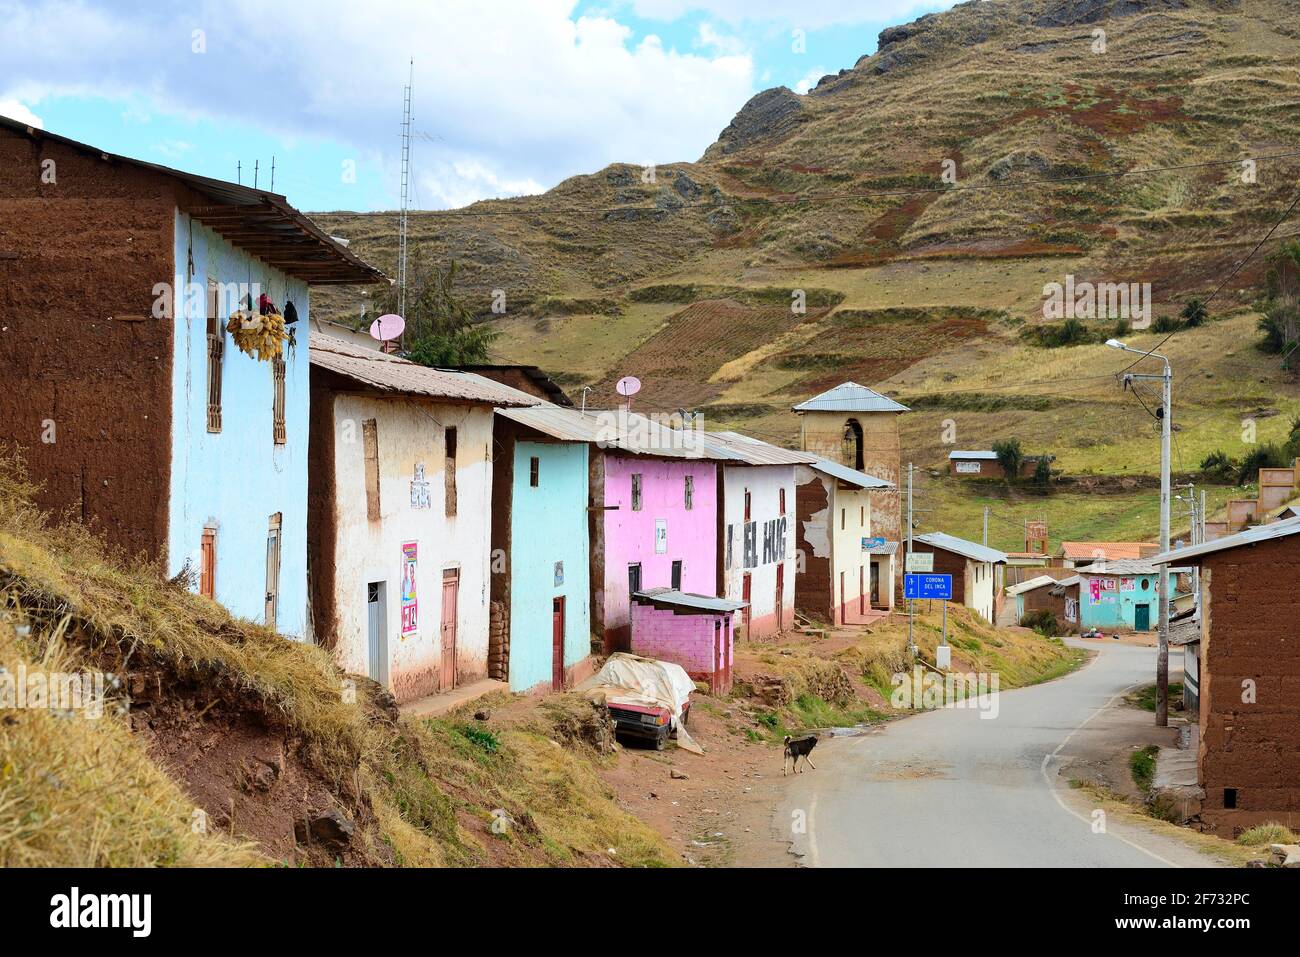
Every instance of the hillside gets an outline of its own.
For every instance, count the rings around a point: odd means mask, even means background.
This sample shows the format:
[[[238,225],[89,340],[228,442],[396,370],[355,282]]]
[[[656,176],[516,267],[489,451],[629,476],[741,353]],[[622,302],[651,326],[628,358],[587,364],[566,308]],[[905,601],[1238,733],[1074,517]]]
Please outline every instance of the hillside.
[[[0,726],[0,866],[500,866],[665,865],[680,859],[657,834],[624,810],[601,779],[595,712],[585,701],[557,696],[508,726],[407,718],[377,683],[340,673],[326,652],[240,619],[152,568],[114,558],[80,525],[52,525],[32,508],[20,465],[0,447],[0,691],[7,700]],[[36,698],[34,688],[67,687],[62,676],[107,675],[99,691],[73,698]],[[490,827],[499,809],[513,822],[505,834]],[[14,697],[20,682],[27,689],[26,708]]]
[[[462,263],[465,294],[486,313],[493,288],[508,295],[496,350],[502,360],[538,363],[572,391],[589,385],[596,405],[612,402],[612,383],[629,372],[644,379],[644,408],[701,407],[712,422],[788,443],[798,434],[789,405],[847,378],[896,395],[916,410],[903,418],[904,447],[919,464],[939,467],[946,453],[941,424],[954,420],[957,447],[982,447],[1016,434],[1029,451],[1051,451],[1065,473],[1153,473],[1157,446],[1147,413],[1108,376],[1128,363],[1098,344],[1114,331],[1114,320],[1090,322],[1090,344],[1047,350],[1027,337],[1043,323],[1043,285],[1067,280],[1152,284],[1153,319],[1176,316],[1187,298],[1212,292],[1294,199],[1300,155],[1258,162],[1256,183],[1243,183],[1241,159],[1300,151],[1300,0],[994,0],[967,4],[882,32],[878,51],[822,81],[805,97],[780,87],[754,96],[699,160],[646,170],[622,165],[571,178],[545,194],[413,216],[413,237],[433,254]],[[1255,348],[1253,305],[1271,246],[1228,282],[1211,307],[1213,322],[1173,338],[1178,469],[1192,471],[1207,450],[1242,454],[1242,419],[1259,412],[1259,440],[1277,438],[1300,409],[1300,388]],[[387,267],[396,252],[394,215],[331,213],[317,217],[364,255]],[[345,290],[319,305],[327,314],[355,316],[361,298]],[[806,294],[806,313],[787,309],[796,289]],[[1154,345],[1155,335],[1133,333],[1132,345]],[[1292,221],[1275,238],[1300,232]]]

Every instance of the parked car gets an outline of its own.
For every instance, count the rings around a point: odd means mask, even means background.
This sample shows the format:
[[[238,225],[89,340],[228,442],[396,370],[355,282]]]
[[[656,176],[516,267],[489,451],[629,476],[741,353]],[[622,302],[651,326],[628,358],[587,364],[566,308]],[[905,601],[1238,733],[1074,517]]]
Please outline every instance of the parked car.
[[[694,683],[681,666],[675,663],[617,652],[609,658],[587,693],[590,699],[606,706],[613,722],[616,736],[622,739],[634,739],[649,742],[658,750],[662,750],[670,737],[676,736],[679,745],[700,754],[699,746],[692,741],[686,729]]]
[[[606,703],[615,728],[615,735],[621,739],[630,738],[651,742],[657,750],[663,750],[669,738],[675,731],[672,712],[666,707],[606,699]],[[682,724],[689,723],[689,699],[683,706]]]

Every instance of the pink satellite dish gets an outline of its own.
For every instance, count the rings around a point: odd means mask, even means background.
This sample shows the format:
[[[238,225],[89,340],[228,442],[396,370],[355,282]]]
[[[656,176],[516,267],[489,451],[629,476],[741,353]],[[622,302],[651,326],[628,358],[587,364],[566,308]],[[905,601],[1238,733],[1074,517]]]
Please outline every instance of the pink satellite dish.
[[[617,381],[615,388],[618,394],[627,397],[631,397],[641,390],[641,382],[637,377],[631,376],[626,376]]]
[[[369,333],[373,338],[379,341],[388,341],[398,338],[403,333],[405,324],[401,316],[394,314],[385,314],[376,319],[370,326]]]

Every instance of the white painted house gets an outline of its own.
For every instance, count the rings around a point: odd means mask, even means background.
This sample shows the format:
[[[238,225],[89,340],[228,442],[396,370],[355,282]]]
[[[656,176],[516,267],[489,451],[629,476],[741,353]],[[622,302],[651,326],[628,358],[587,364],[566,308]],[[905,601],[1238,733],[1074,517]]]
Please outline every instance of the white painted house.
[[[1003,584],[1007,555],[1002,552],[940,531],[913,536],[912,549],[914,553],[934,553],[933,570],[935,574],[949,574],[953,576],[953,601],[958,601],[979,614],[989,623],[995,623],[1000,602],[1004,599]]]
[[[718,596],[745,604],[735,617],[736,632],[740,638],[763,638],[794,627],[797,556],[794,543],[796,496],[796,467],[817,461],[811,453],[786,450],[735,432],[707,432],[703,437],[704,447],[720,459],[719,506],[721,540],[718,551]]]
[[[311,335],[311,389],[310,564],[317,642],[331,649],[343,670],[375,678],[401,702],[451,688],[488,675],[494,408],[536,405],[538,399],[475,374],[434,369],[318,334]]]

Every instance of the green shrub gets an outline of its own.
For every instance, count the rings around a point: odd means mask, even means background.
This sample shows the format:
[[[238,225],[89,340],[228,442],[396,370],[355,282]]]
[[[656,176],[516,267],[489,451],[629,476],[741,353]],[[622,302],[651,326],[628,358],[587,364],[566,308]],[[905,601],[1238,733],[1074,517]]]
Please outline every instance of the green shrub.
[[[1257,480],[1260,468],[1280,468],[1285,467],[1291,463],[1284,448],[1274,443],[1267,443],[1254,446],[1243,458],[1239,469],[1237,478],[1238,484],[1246,484]]]

